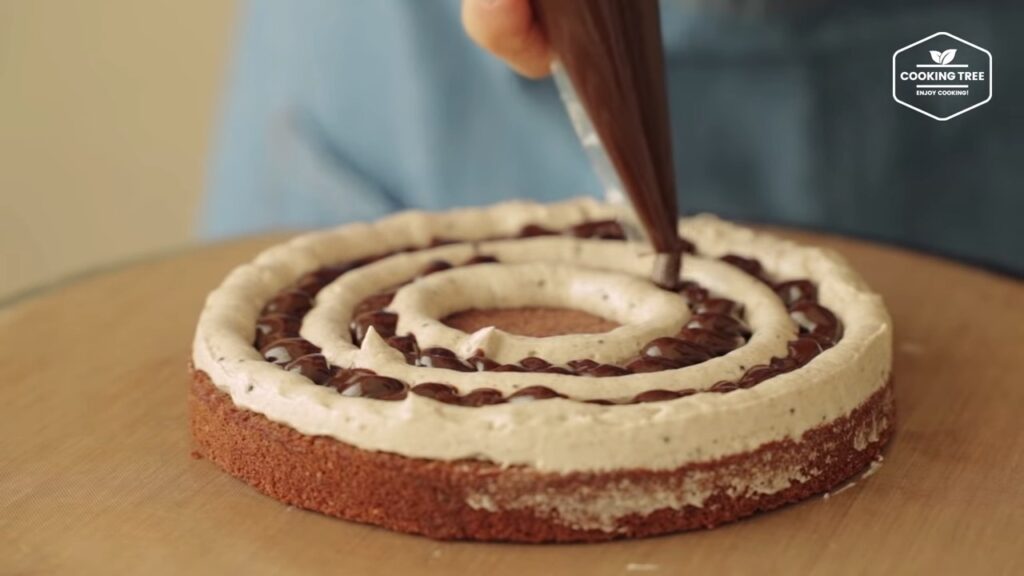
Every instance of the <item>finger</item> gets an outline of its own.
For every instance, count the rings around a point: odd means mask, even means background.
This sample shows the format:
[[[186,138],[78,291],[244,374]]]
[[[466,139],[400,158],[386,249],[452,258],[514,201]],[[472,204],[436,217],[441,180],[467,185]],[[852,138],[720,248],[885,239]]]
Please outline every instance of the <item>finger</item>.
[[[462,20],[467,33],[474,42],[503,60],[518,73],[531,78],[540,78],[549,74],[552,58],[550,48],[536,20],[529,0],[462,0]]]

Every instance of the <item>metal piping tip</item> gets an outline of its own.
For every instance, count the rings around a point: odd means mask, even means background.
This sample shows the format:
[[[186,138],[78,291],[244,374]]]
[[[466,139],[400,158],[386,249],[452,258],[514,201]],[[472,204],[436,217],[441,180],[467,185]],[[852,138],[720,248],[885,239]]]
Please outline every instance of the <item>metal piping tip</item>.
[[[667,289],[673,289],[677,288],[680,282],[680,277],[682,258],[681,252],[673,252],[671,253],[658,253],[655,257],[652,273],[652,280],[658,285]]]

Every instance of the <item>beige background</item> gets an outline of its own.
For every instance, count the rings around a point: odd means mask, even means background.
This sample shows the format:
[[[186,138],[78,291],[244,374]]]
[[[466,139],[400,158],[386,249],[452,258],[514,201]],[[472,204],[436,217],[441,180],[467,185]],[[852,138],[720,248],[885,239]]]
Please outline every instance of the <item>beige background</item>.
[[[192,241],[193,224],[204,181],[209,138],[228,58],[234,6],[231,0],[89,0],[0,0],[0,301],[25,290],[110,263],[179,247]]]

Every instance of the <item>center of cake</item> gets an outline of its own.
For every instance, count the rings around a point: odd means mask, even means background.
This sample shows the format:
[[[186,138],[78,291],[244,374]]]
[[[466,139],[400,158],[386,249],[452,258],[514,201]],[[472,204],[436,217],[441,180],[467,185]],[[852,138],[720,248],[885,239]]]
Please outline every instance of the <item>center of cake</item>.
[[[532,337],[544,337],[574,334],[586,334],[607,332],[618,327],[618,323],[587,312],[566,308],[537,307],[471,309],[447,315],[442,321],[447,326],[468,333],[472,333],[484,328],[491,327],[513,334]]]
[[[670,336],[678,332],[691,316],[686,303],[675,294],[662,290],[643,279],[626,274],[580,266],[569,266],[550,263],[501,263],[457,267],[422,277],[399,288],[388,309],[397,315],[397,334],[413,334],[422,348],[439,347],[454,351],[464,357],[480,352],[501,363],[517,362],[526,357],[541,356],[550,363],[565,364],[578,358],[592,358],[599,362],[620,361],[634,354],[636,349],[655,338]],[[514,310],[523,308],[574,311],[592,318],[607,319],[619,326],[610,331],[575,330],[570,326],[561,326],[560,335],[541,334],[542,338],[503,330],[494,323],[487,323],[471,333],[453,328],[443,321],[451,315],[468,310]],[[557,318],[543,320],[549,327],[555,327]],[[506,312],[507,316],[523,317],[518,313]]]

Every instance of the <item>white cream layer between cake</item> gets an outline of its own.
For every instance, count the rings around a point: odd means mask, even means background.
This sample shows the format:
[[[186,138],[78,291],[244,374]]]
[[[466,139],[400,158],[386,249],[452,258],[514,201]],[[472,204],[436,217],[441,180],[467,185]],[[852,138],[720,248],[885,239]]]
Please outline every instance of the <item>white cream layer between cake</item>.
[[[590,378],[541,373],[465,373],[410,365],[373,333],[357,348],[346,335],[350,312],[358,301],[376,291],[412,279],[429,259],[445,258],[456,264],[477,253],[496,255],[501,262],[437,273],[409,284],[409,292],[419,292],[420,303],[403,312],[424,311],[425,325],[399,325],[414,331],[421,346],[444,345],[465,352],[477,345],[501,357],[537,343],[537,357],[578,358],[579,338],[526,339],[488,331],[468,336],[456,334],[435,319],[471,301],[501,301],[514,287],[518,305],[567,297],[558,291],[590,289],[569,274],[531,293],[528,282],[513,283],[500,270],[537,263],[536,272],[553,262],[589,275],[618,299],[610,304],[579,305],[583,309],[601,307],[607,317],[650,300],[642,279],[649,270],[651,256],[641,244],[556,237],[491,241],[487,238],[516,235],[527,223],[557,229],[616,215],[611,207],[586,198],[558,204],[516,202],[440,213],[406,212],[369,224],[356,224],[306,234],[262,252],[253,262],[237,267],[207,299],[194,340],[193,363],[238,405],[308,435],[325,435],[361,448],[435,460],[482,459],[502,465],[525,465],[544,472],[603,471],[621,469],[669,469],[749,451],[774,440],[798,439],[805,431],[850,413],[887,382],[891,370],[892,324],[881,300],[835,252],[803,246],[702,215],[680,221],[681,234],[696,244],[702,256],[685,258],[683,276],[745,305],[753,336],[746,345],[722,357],[682,369],[609,378]],[[319,346],[334,365],[366,367],[410,383],[443,382],[464,391],[487,387],[507,392],[542,384],[576,399],[627,397],[648,389],[706,389],[716,381],[736,378],[751,366],[785,355],[787,341],[797,332],[777,297],[765,285],[714,258],[729,253],[756,258],[776,280],[808,278],[818,285],[819,301],[839,317],[845,328],[840,342],[797,370],[729,394],[703,393],[663,402],[609,406],[560,399],[471,407],[448,405],[410,393],[402,402],[351,398],[265,361],[253,346],[256,319],[268,300],[303,274],[319,267],[415,246],[426,246],[436,237],[468,241],[390,257],[345,274],[322,290],[302,327],[302,335]],[[611,332],[595,354],[604,360],[635,356],[639,340],[654,333],[671,332],[675,327],[656,326],[638,336],[618,338]],[[466,289],[474,286],[487,293],[467,296]],[[639,319],[657,325],[657,312]],[[398,293],[395,306],[411,299]]]

